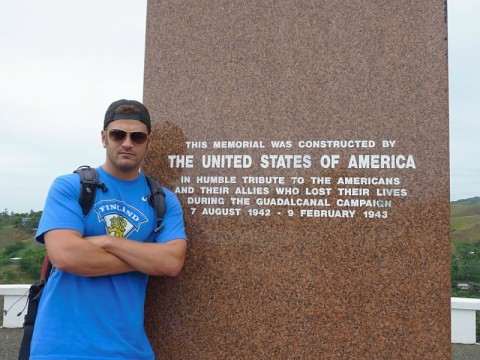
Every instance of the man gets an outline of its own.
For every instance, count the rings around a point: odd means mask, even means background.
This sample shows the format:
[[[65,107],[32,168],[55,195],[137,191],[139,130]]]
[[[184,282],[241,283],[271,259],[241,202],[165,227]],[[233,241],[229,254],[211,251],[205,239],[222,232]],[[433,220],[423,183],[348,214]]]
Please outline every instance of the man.
[[[37,241],[45,243],[49,257],[54,267],[41,299],[31,345],[31,359],[155,359],[144,329],[144,303],[148,275],[176,276],[182,269],[186,252],[186,237],[181,206],[176,196],[165,188],[167,210],[165,214],[161,231],[154,233],[156,226],[155,210],[147,200],[150,190],[145,177],[139,169],[150,144],[151,123],[149,112],[143,104],[130,100],[120,100],[111,104],[106,113],[101,137],[106,153],[105,163],[97,169],[99,181],[105,184],[107,191],[98,191],[92,208],[84,217],[78,200],[81,188],[78,173],[57,177],[49,192],[36,237]]]

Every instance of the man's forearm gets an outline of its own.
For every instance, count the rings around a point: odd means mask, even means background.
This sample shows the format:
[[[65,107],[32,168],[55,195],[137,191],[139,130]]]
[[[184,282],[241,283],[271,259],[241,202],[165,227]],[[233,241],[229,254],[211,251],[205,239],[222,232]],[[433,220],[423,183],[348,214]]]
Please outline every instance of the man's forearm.
[[[181,239],[173,240],[167,243],[144,243],[117,237],[109,236],[103,236],[89,239],[94,243],[127,263],[133,268],[141,272],[152,275],[177,276],[183,266],[186,250],[186,241]]]
[[[135,270],[129,264],[118,257],[90,241],[86,241],[79,232],[68,230],[52,230],[45,234],[45,240],[49,257],[52,263],[57,269],[78,275],[90,277],[93,276],[110,275],[128,272]]]

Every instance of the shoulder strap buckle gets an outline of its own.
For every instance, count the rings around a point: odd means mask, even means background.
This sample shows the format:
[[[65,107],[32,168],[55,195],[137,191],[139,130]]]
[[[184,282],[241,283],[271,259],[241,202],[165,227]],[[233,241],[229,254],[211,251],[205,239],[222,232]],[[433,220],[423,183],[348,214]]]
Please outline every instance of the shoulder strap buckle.
[[[86,216],[89,212],[93,204],[98,186],[101,188],[103,192],[109,191],[108,190],[104,183],[99,182],[97,173],[95,169],[89,166],[84,165],[78,168],[73,172],[79,174],[82,187],[79,199],[79,203],[82,209],[83,216]]]
[[[154,233],[160,231],[162,227],[163,218],[166,211],[166,206],[165,193],[163,189],[154,177],[147,175],[145,175],[146,178],[151,191],[150,195],[148,196],[148,200],[150,204],[154,207],[156,216],[156,227]]]

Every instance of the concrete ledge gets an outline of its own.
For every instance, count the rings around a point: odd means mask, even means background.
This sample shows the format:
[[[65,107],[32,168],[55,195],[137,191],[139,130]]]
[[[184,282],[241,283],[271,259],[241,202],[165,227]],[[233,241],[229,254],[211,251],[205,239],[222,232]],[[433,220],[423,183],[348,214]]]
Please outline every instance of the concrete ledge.
[[[3,295],[24,295],[29,292],[28,291],[31,285],[29,284],[8,284],[4,285],[0,285],[0,296]]]
[[[451,297],[451,343],[456,344],[476,344],[476,311],[480,311],[480,299],[464,298]],[[22,328],[26,309],[26,305],[28,292],[31,284],[10,284],[8,285],[0,285],[0,296],[4,296],[3,328]]]
[[[480,310],[480,299],[468,298],[464,298],[452,297],[451,300],[451,305],[452,309],[477,310]]]
[[[455,298],[451,298],[451,342],[458,344],[476,344],[476,311],[480,309],[480,299],[464,298]]]
[[[26,311],[27,296],[31,284],[9,284],[7,285],[0,285],[0,296],[4,296],[3,323],[3,328],[19,328],[23,327],[24,318]]]

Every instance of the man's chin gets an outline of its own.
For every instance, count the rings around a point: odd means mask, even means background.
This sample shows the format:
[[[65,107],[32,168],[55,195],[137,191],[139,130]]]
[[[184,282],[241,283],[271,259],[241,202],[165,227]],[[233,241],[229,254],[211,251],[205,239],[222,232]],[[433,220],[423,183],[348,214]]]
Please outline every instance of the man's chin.
[[[136,170],[138,171],[140,164],[130,161],[120,161],[117,163],[117,167],[120,171],[125,172],[130,172]]]

